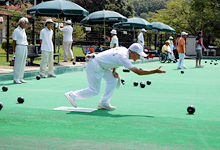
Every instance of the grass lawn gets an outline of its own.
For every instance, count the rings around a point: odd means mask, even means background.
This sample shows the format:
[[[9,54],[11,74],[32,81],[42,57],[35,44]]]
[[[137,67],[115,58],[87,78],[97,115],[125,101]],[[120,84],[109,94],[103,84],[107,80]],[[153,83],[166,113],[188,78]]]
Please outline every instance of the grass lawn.
[[[8,66],[11,64],[9,63],[11,62],[7,62],[7,54],[4,49],[1,48],[1,44],[0,47],[0,66]],[[82,48],[80,47],[74,47],[72,48],[73,52],[73,55],[74,57],[79,56],[85,56],[83,52],[82,53]],[[61,45],[59,50],[59,54],[60,52],[61,54],[59,57],[59,61],[60,61],[64,60],[63,49],[62,45]],[[37,57],[39,58],[35,58],[34,63],[35,63],[39,64],[41,60],[41,57]],[[9,57],[9,61],[11,61],[12,58],[12,54],[10,54]],[[58,57],[56,57],[54,61],[55,62],[57,62],[58,61]],[[56,52],[58,52],[58,46],[56,46]],[[26,59],[30,60],[30,58],[28,58]]]

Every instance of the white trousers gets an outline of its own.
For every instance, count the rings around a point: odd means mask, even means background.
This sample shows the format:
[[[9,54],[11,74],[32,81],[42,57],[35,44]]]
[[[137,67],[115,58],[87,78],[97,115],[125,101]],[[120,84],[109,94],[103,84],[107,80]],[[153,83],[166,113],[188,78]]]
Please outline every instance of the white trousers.
[[[173,54],[168,53],[168,58],[172,60],[174,59],[174,55],[172,51],[171,53]]]
[[[106,82],[105,92],[104,93],[101,98],[100,102],[105,103],[109,103],[110,100],[113,94],[117,84],[118,80],[118,78],[115,78],[112,73],[111,69],[104,69],[99,65],[95,59],[90,59],[89,62],[87,62],[86,70],[88,83],[89,87],[81,90],[74,91],[73,93],[76,99],[84,99],[92,97],[97,95],[100,93],[101,79],[103,78]]]
[[[44,49],[41,53],[41,57],[40,70],[40,75],[45,75],[45,73],[47,65],[48,65],[48,74],[53,74],[53,65],[54,61],[53,56],[53,52],[44,51]]]
[[[179,59],[178,64],[178,68],[184,68],[185,66],[184,61],[185,53],[179,53]]]
[[[64,42],[63,40],[63,47],[64,57],[64,61],[68,61],[68,57],[67,54],[69,54],[70,59],[73,59],[73,55],[71,47],[72,47],[72,41],[66,41]]]
[[[18,80],[23,79],[24,75],[24,70],[26,65],[27,51],[27,46],[16,45],[15,50],[15,56],[14,71],[14,80]]]

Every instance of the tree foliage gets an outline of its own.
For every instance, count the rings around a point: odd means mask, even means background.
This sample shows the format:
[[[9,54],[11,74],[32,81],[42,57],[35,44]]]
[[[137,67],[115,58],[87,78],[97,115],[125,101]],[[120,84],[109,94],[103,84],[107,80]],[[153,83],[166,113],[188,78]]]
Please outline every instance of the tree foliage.
[[[212,38],[218,39],[216,40],[217,42],[220,37],[220,1],[212,0],[169,0],[166,5],[166,9],[163,9],[159,10],[155,13],[151,12],[151,18],[147,18],[152,22],[162,22],[170,26],[175,29],[177,33],[182,33],[180,32],[185,31],[192,35],[197,35],[198,30],[199,31],[203,31],[203,33],[206,45],[207,45],[209,39],[209,35],[212,35],[211,39]]]
[[[87,33],[84,32],[82,24],[81,26],[80,23],[76,23],[74,24],[73,25],[73,39],[76,41],[81,41],[85,40]]]
[[[134,8],[132,3],[130,1],[126,0],[72,0],[70,1],[74,2],[89,11],[89,13],[90,13],[101,10],[110,10],[115,11],[125,16],[126,17],[133,16],[134,12]]]
[[[164,9],[166,4],[166,1],[168,0],[133,0],[133,4],[135,9],[135,13],[137,13],[135,15],[139,16],[143,13],[147,13],[148,15],[148,12],[156,12],[156,10]]]
[[[219,9],[220,2],[213,0],[168,0],[166,7],[168,8],[159,10],[155,13],[149,13],[153,16],[149,19],[154,22],[157,21],[162,22],[169,25],[174,28],[177,32],[187,31],[191,34],[196,35],[198,31],[202,30],[205,33],[219,33],[220,29],[219,22],[220,24],[220,7]]]

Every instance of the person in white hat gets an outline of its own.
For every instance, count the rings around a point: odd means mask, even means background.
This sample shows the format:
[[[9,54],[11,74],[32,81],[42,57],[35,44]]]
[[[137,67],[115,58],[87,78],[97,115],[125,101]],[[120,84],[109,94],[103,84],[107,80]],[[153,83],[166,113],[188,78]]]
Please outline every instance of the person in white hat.
[[[111,32],[111,36],[112,36],[110,44],[110,48],[114,48],[119,46],[118,41],[117,33],[115,29],[114,28]]]
[[[168,53],[168,55],[169,59],[174,60],[175,60],[174,51],[173,53],[174,47],[173,38],[174,37],[170,36],[168,42],[169,40],[169,44],[170,50],[172,53]]]
[[[169,45],[170,47],[171,52],[173,52],[174,45],[173,41],[173,37],[171,35],[168,40],[170,43]]]
[[[139,75],[147,75],[157,73],[166,73],[166,71],[162,71],[161,68],[162,66],[156,69],[152,70],[145,70],[139,69],[134,66],[129,59],[131,59],[135,61],[140,58],[140,56],[144,57],[148,56],[143,52],[142,46],[138,43],[133,43],[128,49],[124,47],[121,47],[113,48],[103,52],[96,55],[94,54],[89,54],[93,56],[86,55],[89,59],[88,63],[87,61],[86,70],[88,83],[89,87],[81,90],[67,92],[65,95],[71,104],[75,107],[77,107],[76,103],[75,102],[76,99],[83,99],[90,98],[99,94],[100,92],[101,81],[102,77],[106,82],[106,85],[104,94],[102,96],[100,101],[99,102],[98,107],[104,109],[113,110],[117,108],[115,107],[110,104],[110,100],[114,92],[115,88],[119,88],[121,85],[121,81],[119,75],[116,71],[116,69],[112,69],[112,68],[116,68],[120,66],[123,66],[127,68],[133,72]]]
[[[186,69],[187,68],[184,63],[185,51],[186,53],[185,46],[185,39],[188,34],[189,33],[183,32],[181,34],[181,38],[180,38],[178,46],[179,60],[178,65],[178,69]]]
[[[62,27],[64,26],[60,26],[59,30],[63,32],[63,46],[64,58],[63,62],[68,62],[68,58],[67,54],[69,54],[70,60],[73,61],[74,57],[73,58],[72,47],[72,40],[73,42],[72,38],[73,28],[71,26],[72,22],[69,20],[68,20],[64,23],[66,23],[66,26]]]
[[[14,30],[12,38],[13,38],[13,50],[15,55],[14,72],[14,77],[13,79],[15,84],[27,83],[27,81],[23,80],[24,75],[24,71],[26,63],[27,53],[27,44],[28,46],[27,36],[25,31],[25,27],[26,29],[28,23],[28,19],[24,17],[22,17],[18,22],[18,27]]]
[[[53,73],[53,65],[54,61],[53,56],[53,41],[52,43],[53,30],[52,30],[54,23],[52,19],[47,19],[45,23],[45,28],[41,30],[40,35],[41,53],[40,73],[41,78],[45,78],[45,73],[47,65],[48,65],[48,77],[56,77]]]
[[[144,50],[144,33],[147,31],[143,28],[138,36],[138,42],[143,48]]]

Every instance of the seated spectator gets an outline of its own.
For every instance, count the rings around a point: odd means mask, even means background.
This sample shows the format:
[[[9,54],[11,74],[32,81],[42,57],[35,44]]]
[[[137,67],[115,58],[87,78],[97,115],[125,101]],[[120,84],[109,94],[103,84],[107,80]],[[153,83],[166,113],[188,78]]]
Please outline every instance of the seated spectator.
[[[163,53],[167,53],[168,54],[168,58],[171,60],[175,60],[175,58],[173,52],[171,52],[169,44],[171,43],[167,40],[165,43],[165,45],[163,45],[162,50]]]
[[[209,46],[217,46],[215,45],[213,40],[211,40],[209,44]]]

